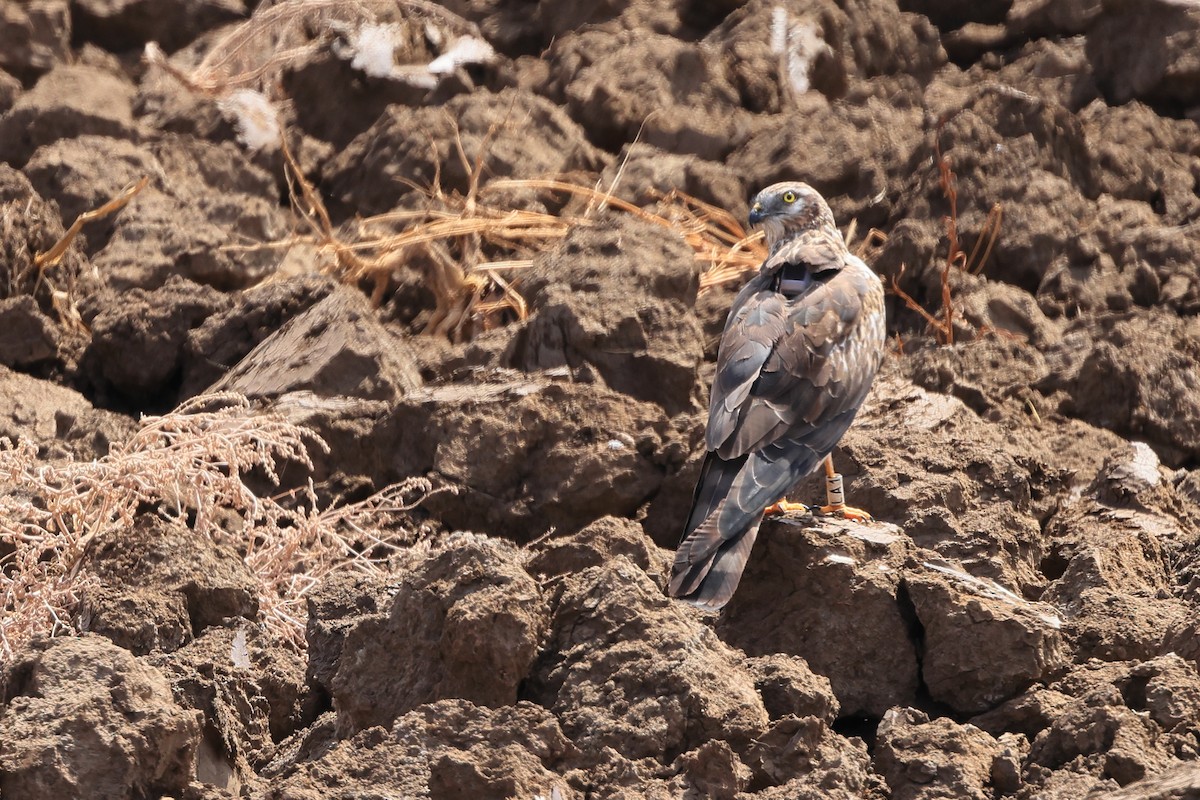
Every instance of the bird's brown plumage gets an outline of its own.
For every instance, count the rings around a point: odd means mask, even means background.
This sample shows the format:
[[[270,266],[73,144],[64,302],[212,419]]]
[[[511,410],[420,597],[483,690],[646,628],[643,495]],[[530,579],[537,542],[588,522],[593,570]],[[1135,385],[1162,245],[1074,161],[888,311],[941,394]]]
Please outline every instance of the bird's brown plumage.
[[[714,611],[724,606],[736,590],[765,509],[782,499],[789,489],[819,466],[847,430],[870,387],[882,359],[885,337],[885,314],[882,282],[863,262],[849,252],[824,199],[805,183],[782,183],[766,188],[756,198],[750,221],[763,223],[769,248],[768,258],[734,300],[721,340],[706,432],[707,452],[684,533],[675,558],[669,589],[670,594]]]

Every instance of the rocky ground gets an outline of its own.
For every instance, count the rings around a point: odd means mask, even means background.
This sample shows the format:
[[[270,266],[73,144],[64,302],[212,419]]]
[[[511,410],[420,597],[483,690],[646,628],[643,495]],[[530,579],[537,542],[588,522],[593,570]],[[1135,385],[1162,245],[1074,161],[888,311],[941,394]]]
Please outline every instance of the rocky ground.
[[[700,291],[704,267],[677,230],[616,210],[593,213],[511,273],[529,316],[506,312],[432,332],[442,312],[429,263],[399,261],[379,281],[346,279],[297,217],[277,143],[253,151],[226,90],[191,90],[179,79],[254,9],[244,0],[2,0],[0,17],[0,435],[33,444],[42,464],[102,458],[153,415],[212,389],[239,392],[320,434],[311,471],[278,476],[289,487],[310,479],[323,502],[353,502],[414,475],[442,488],[394,523],[409,543],[382,572],[335,571],[306,588],[304,642],[289,644],[267,620],[247,540],[201,536],[197,509],[174,515],[153,503],[79,546],[80,591],[62,636],[33,638],[0,657],[0,794],[5,798],[756,798],[1200,798],[1200,130],[1200,9],[1168,0],[774,0],[446,1],[497,53],[418,82],[370,72],[322,22],[319,3],[297,4],[317,44],[279,68],[271,90],[295,159],[343,236],[364,216],[431,208],[424,186],[466,196],[479,179],[568,177],[649,209],[657,192],[677,188],[744,219],[750,194],[776,179],[803,178],[827,196],[840,224],[887,234],[868,254],[889,285],[890,355],[858,420],[835,453],[853,502],[874,512],[877,525],[786,518],[765,523],[739,593],[719,617],[667,599],[662,588],[699,465],[715,343],[736,282]],[[445,19],[417,3],[390,12],[421,64],[446,49]],[[79,214],[101,206],[143,175],[150,182],[125,208],[89,223],[56,263],[35,264]],[[951,215],[970,268],[950,270],[951,324],[942,305]],[[566,201],[517,189],[503,196],[508,206],[558,214]],[[162,46],[169,64],[142,58],[147,41]],[[975,248],[1001,214],[993,248]],[[952,206],[940,164],[954,171]]]

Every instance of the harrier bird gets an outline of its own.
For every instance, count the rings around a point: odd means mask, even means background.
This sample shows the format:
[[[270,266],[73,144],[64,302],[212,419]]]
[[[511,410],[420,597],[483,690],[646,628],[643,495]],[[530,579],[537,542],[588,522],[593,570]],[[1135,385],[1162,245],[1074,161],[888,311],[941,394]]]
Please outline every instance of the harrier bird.
[[[787,182],[770,186],[756,195],[748,220],[763,224],[769,257],[734,300],[721,340],[706,432],[706,454],[682,540],[675,557],[668,593],[709,610],[720,610],[737,588],[764,513],[796,508],[779,502],[791,487],[826,462],[829,503],[818,511],[856,519],[871,519],[867,513],[844,505],[840,480],[828,457],[851,423],[868,392],[882,360],[885,337],[884,293],[881,281],[863,261],[849,252],[824,198],[805,183]]]

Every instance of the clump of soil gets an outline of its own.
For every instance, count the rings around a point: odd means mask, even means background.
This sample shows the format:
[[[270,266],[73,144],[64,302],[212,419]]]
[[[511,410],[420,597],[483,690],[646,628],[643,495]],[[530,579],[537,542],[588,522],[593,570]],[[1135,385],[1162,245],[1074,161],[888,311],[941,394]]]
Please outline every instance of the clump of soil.
[[[378,20],[292,8],[308,43],[273,61],[286,36],[226,67],[262,68],[281,134],[247,147],[253,128],[228,87],[185,85],[254,4],[0,0],[0,433],[31,463],[102,459],[132,438],[140,420],[212,391],[233,393],[319,435],[329,448],[242,475],[248,486],[296,507],[359,509],[335,518],[347,541],[341,570],[292,552],[291,606],[269,605],[253,508],[211,509],[203,530],[189,490],[149,499],[65,559],[82,587],[37,636],[0,640],[0,796],[18,798],[644,798],[1167,798],[1200,792],[1200,325],[1200,10],[1183,3],[885,0],[552,3],[373,3]],[[674,188],[743,219],[749,195],[785,178],[810,181],[889,287],[890,354],[858,418],[833,455],[853,502],[875,514],[875,524],[792,518],[764,522],[739,592],[719,617],[665,597],[670,558],[699,468],[716,344],[737,280],[718,283],[658,202]],[[384,270],[354,272],[364,230],[402,231],[415,220],[457,225],[486,204],[541,221],[518,236],[473,229],[397,251]],[[148,184],[122,209],[87,223],[56,258],[45,257],[74,221],[145,176]],[[432,481],[422,504],[356,502],[414,476]],[[420,332],[452,304],[471,310],[450,339]],[[1,577],[17,570],[14,526],[0,520]],[[502,251],[506,260],[453,276],[450,266]],[[816,477],[795,488],[796,500],[821,500]]]

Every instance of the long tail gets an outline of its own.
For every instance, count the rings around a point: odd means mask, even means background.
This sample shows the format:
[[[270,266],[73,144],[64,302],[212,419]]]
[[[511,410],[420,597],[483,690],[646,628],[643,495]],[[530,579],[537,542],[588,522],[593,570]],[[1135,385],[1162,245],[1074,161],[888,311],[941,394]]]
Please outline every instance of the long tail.
[[[760,519],[734,537],[724,540],[711,557],[700,563],[688,564],[677,555],[669,588],[670,595],[707,610],[719,611],[730,601],[739,584],[759,529]]]
[[[710,610],[719,610],[727,603],[738,586],[766,508],[783,497],[796,482],[814,470],[822,461],[854,415],[850,414],[828,442],[817,441],[818,447],[801,440],[784,440],[773,443],[753,453],[726,460],[711,451],[707,454],[695,492],[692,511],[676,554],[668,590],[670,595]]]
[[[668,590],[670,595],[709,610],[720,610],[731,598],[739,583],[757,534],[762,514],[742,515],[725,513],[735,481],[748,460],[745,456],[727,461],[710,452],[706,457],[695,491],[692,510],[676,555]],[[727,523],[731,515],[739,520],[738,530],[721,530],[718,523],[724,518]]]

